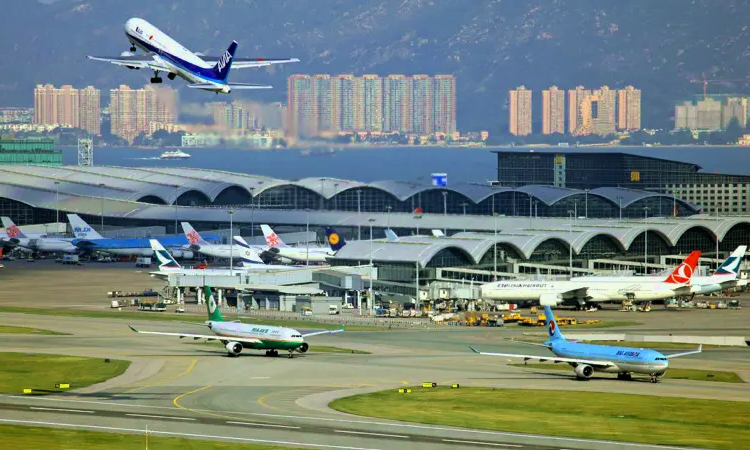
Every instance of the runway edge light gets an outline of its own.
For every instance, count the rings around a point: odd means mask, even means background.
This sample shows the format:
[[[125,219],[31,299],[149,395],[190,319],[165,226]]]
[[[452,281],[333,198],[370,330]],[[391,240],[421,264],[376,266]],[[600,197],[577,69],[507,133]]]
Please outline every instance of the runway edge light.
[[[397,391],[400,393],[411,393],[412,391],[411,389],[407,388],[401,388]]]
[[[30,394],[32,393],[32,389],[26,388],[23,389],[23,394]]]
[[[60,389],[68,389],[70,388],[70,384],[68,383],[57,383],[59,384],[55,384],[55,388]]]
[[[422,385],[423,388],[433,388],[437,386],[437,384],[433,382],[423,382]]]
[[[456,389],[460,387],[460,385],[458,384],[453,384],[452,383],[451,388]]]

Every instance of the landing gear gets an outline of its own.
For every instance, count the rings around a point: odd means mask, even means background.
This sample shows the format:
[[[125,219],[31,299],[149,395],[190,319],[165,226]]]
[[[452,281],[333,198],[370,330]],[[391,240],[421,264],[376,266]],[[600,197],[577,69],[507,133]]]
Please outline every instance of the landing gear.
[[[653,383],[658,383],[659,379],[659,377],[663,374],[652,373],[651,376],[650,382]]]
[[[277,357],[278,355],[278,351],[274,350],[267,350],[266,352],[266,356],[271,357]]]
[[[150,81],[153,84],[158,84],[163,82],[161,81],[163,81],[161,77],[159,77],[159,71],[154,71],[154,77],[151,78]]]
[[[291,358],[289,359],[293,358],[293,350],[290,350],[288,354],[288,358]]]
[[[129,50],[131,52],[136,52],[137,50],[136,46],[131,42],[131,46]]]
[[[632,380],[632,375],[629,373],[618,373],[617,375],[617,379],[620,380],[625,380],[629,381]]]
[[[174,80],[176,76],[176,74],[170,72],[167,76],[169,80]]]

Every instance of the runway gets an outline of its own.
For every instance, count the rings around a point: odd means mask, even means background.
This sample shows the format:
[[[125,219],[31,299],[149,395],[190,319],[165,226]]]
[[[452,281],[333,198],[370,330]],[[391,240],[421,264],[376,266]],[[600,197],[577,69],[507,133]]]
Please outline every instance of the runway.
[[[352,416],[330,410],[326,405],[335,398],[373,390],[419,385],[424,381],[504,388],[563,389],[750,401],[750,385],[667,380],[655,385],[646,381],[620,382],[607,375],[585,382],[576,382],[570,372],[531,370],[509,366],[503,358],[484,357],[470,353],[468,344],[490,350],[529,351],[528,346],[500,340],[518,334],[518,329],[447,329],[422,331],[356,332],[310,338],[314,350],[314,343],[371,351],[369,355],[310,353],[293,358],[268,358],[252,351],[238,358],[228,358],[221,347],[190,343],[167,337],[137,335],[129,330],[125,320],[2,314],[0,323],[68,332],[71,336],[0,335],[0,346],[6,351],[39,352],[128,359],[134,362],[125,374],[106,383],[51,397],[0,396],[0,407],[4,420],[47,422],[60,426],[71,425],[107,427],[113,431],[135,432],[148,426],[150,432],[179,433],[187,437],[264,443],[298,447],[368,449],[447,449],[451,448],[594,449],[622,448],[622,444],[541,436],[533,433],[544,428],[531,422],[526,435],[403,423]],[[692,367],[750,371],[750,352],[746,349],[719,349],[680,361],[679,367]],[[144,321],[131,324],[147,330],[200,332],[204,328],[187,324]],[[648,445],[628,448],[655,448]]]

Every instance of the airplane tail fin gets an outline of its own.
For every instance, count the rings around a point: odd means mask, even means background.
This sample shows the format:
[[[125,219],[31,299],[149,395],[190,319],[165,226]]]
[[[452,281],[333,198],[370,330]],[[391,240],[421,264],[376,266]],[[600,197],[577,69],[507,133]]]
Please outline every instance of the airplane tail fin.
[[[27,237],[15,224],[9,217],[3,216],[1,219],[4,228],[8,237],[11,238],[22,239]]]
[[[445,235],[442,230],[436,229],[432,229],[434,230],[431,230],[433,237],[444,237]]]
[[[733,275],[738,276],[740,271],[740,265],[745,255],[748,246],[739,246],[721,265],[716,271],[714,275]]]
[[[182,267],[180,265],[172,256],[158,241],[159,240],[151,239],[149,241],[151,247],[154,252],[159,263],[159,270],[172,270],[179,269]]]
[[[219,59],[213,69],[214,74],[218,80],[223,81],[227,79],[230,69],[231,69],[232,61],[238,45],[236,41],[232,41],[228,48],[225,52]]]
[[[281,239],[271,228],[271,227],[265,224],[260,225],[260,226],[265,238],[266,243],[269,247],[273,247],[280,248],[288,247]]]
[[[203,239],[201,235],[187,222],[181,222],[181,226],[186,237],[188,241],[191,246],[196,245],[201,246],[205,246],[210,244]]]
[[[330,248],[335,252],[336,252],[342,248],[346,245],[346,241],[336,231],[336,230],[330,227],[326,227],[325,231]]]
[[[248,244],[241,236],[234,236],[233,239],[236,244],[240,247],[238,256],[244,265],[265,265],[264,261],[260,257],[256,249]]]
[[[68,214],[67,216],[74,233],[76,239],[86,239],[90,240],[97,239],[103,239],[103,237],[97,232],[88,224],[76,214]]]
[[[559,329],[557,322],[550,306],[544,304],[545,323],[548,333],[549,337],[548,341],[565,340],[565,338]]]
[[[398,242],[399,238],[394,231],[389,228],[385,230],[385,234],[388,242]]]
[[[693,251],[664,281],[665,283],[674,284],[689,284],[694,273],[702,251]]]
[[[216,322],[224,322],[225,320],[222,315],[218,307],[214,297],[213,292],[210,286],[204,285],[204,291],[205,299],[207,307],[209,321]]]

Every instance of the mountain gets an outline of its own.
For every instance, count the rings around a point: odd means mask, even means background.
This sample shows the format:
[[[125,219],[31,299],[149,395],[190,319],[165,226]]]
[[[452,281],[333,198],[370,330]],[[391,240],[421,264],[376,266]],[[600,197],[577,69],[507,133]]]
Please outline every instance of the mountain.
[[[173,0],[169,2],[97,0],[48,0],[16,2],[13,9],[5,8],[0,57],[6,62],[0,75],[0,105],[32,105],[34,84],[42,83],[92,85],[105,89],[121,84],[139,85],[148,81],[149,74],[86,60],[85,55],[118,55],[129,47],[121,27],[129,17],[143,17],[194,51],[218,54],[235,38],[240,44],[238,55],[265,57],[299,57],[303,62],[272,70],[234,72],[233,80],[274,84],[274,90],[246,94],[253,99],[283,101],[286,97],[286,77],[293,73],[455,74],[457,78],[457,110],[459,130],[507,130],[507,90],[522,84],[535,91],[534,112],[535,122],[541,115],[541,90],[553,84],[562,88],[635,85],[643,91],[643,125],[651,127],[669,126],[674,104],[700,93],[702,86],[688,81],[706,73],[708,78],[745,79],[749,69],[750,41],[745,19],[750,16],[750,2],[735,0],[446,0]],[[749,92],[750,84],[709,84],[709,91]],[[192,101],[214,101],[217,97],[181,88],[180,95]]]

